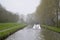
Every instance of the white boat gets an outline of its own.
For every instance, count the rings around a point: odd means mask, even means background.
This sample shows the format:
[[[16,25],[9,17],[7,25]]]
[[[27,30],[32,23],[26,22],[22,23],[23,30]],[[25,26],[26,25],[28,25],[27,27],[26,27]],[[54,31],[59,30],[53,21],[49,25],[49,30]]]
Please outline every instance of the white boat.
[[[41,29],[40,24],[34,24],[33,29]]]

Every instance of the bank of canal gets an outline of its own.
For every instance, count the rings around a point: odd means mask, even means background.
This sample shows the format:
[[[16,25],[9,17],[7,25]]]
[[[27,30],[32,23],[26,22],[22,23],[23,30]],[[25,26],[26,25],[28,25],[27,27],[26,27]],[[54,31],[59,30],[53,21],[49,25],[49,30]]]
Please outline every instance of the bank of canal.
[[[23,29],[18,31],[7,38],[6,40],[60,40],[60,34],[49,30],[47,29],[42,28],[40,29],[32,29],[34,28],[30,25],[27,26],[27,27]]]

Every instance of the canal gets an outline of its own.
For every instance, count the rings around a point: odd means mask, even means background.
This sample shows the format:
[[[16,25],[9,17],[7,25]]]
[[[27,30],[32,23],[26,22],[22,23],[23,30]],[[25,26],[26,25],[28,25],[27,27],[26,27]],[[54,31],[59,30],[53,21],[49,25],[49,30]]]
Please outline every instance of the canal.
[[[6,40],[60,40],[60,34],[49,30],[43,28],[39,29],[35,29],[31,26],[33,25],[28,25],[27,27],[23,29],[18,31],[7,38]]]

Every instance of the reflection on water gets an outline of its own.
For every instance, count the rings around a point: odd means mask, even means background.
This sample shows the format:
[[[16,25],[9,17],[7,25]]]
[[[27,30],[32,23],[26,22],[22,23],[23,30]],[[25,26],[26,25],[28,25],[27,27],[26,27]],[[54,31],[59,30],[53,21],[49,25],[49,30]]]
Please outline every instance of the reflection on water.
[[[43,35],[40,34],[41,31],[41,29],[40,30],[38,29],[35,30],[35,29],[32,28],[30,25],[22,30],[21,30],[8,37],[6,40],[40,40],[40,39],[43,40],[41,37],[44,37]],[[40,36],[42,36],[40,37]],[[30,28],[31,27],[31,28]]]
[[[43,29],[32,29],[34,28],[30,25],[28,26],[22,30],[20,30],[7,38],[6,40],[60,40],[60,34],[46,29],[41,28]]]
[[[60,33],[58,33],[51,31],[47,29],[42,29],[42,33],[41,31],[42,35],[44,35],[44,39],[47,40],[60,40]]]

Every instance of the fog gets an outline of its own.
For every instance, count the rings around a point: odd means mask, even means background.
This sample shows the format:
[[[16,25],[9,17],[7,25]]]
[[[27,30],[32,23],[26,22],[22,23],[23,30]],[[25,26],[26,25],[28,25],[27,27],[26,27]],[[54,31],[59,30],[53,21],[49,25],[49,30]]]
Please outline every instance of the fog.
[[[31,14],[36,11],[37,6],[39,5],[41,0],[0,0],[0,3],[9,11],[19,14],[25,14],[23,15]]]

